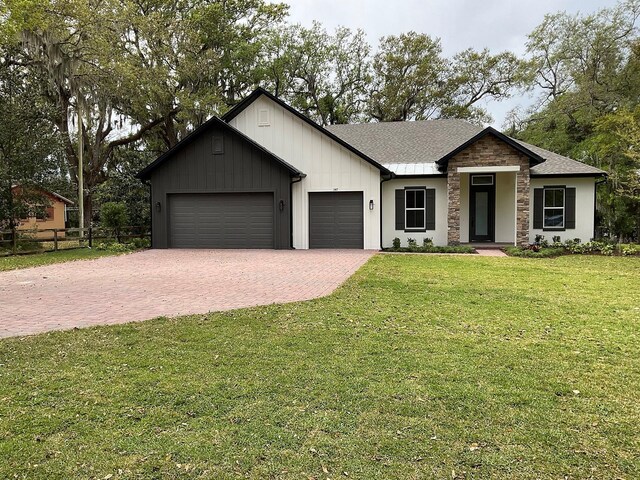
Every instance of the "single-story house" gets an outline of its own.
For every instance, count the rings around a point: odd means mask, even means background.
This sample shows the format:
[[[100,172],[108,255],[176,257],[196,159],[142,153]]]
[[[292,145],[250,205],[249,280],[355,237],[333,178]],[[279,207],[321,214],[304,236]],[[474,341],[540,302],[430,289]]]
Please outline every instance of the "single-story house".
[[[212,118],[140,172],[139,177],[151,184],[153,246],[157,248],[354,248],[377,249],[390,246],[397,236],[405,246],[408,239],[431,238],[436,245],[481,243],[530,244],[538,234],[588,241],[594,236],[596,182],[606,173],[599,169],[512,138],[490,127],[483,128],[461,120],[444,120],[372,123],[323,127],[260,87],[221,118]]]
[[[32,236],[36,238],[48,238],[53,236],[52,229],[65,229],[67,217],[67,208],[75,203],[74,202],[57,193],[40,188],[36,189],[40,195],[48,203],[41,205],[36,205],[35,213],[31,214],[19,219],[17,230],[27,232]],[[20,185],[12,185],[12,194],[19,195],[22,188]],[[66,234],[63,232],[59,232],[58,237],[62,238]]]

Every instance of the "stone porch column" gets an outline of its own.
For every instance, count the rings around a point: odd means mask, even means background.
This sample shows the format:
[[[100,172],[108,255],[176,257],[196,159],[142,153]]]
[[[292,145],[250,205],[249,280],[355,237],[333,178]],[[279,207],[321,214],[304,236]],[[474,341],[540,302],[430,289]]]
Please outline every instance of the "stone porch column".
[[[449,169],[447,176],[448,220],[447,239],[448,245],[458,245],[460,242],[460,188],[460,174]]]
[[[525,168],[516,173],[516,193],[517,197],[516,206],[517,210],[516,215],[516,242],[518,246],[525,246],[529,244],[530,201],[530,173],[528,168]]]

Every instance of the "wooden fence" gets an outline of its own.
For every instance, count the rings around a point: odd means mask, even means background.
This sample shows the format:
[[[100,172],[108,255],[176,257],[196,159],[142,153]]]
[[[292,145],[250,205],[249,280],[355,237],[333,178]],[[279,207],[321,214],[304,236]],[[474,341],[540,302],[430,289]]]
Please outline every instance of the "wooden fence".
[[[55,229],[21,230],[16,229],[0,231],[0,256],[19,255],[80,248],[91,248],[99,243],[125,242],[135,238],[151,238],[150,227],[126,226],[118,230],[99,227]]]

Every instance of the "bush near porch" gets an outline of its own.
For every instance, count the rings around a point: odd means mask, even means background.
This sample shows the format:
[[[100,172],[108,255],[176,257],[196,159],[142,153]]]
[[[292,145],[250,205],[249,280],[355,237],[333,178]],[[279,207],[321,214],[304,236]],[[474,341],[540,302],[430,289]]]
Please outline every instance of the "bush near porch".
[[[0,478],[186,478],[337,478],[542,478],[640,478],[640,439],[636,433],[640,418],[640,258],[566,256],[544,263],[518,258],[377,255],[333,295],[313,301],[65,332],[0,341]]]
[[[564,242],[560,242],[559,237],[554,237],[552,243],[548,242],[542,235],[537,235],[534,243],[524,247],[508,246],[503,249],[509,256],[536,258],[554,257],[567,254],[593,254],[609,256],[615,255],[628,256],[640,255],[640,244],[621,244],[604,241],[594,241],[583,243],[578,239],[568,240]]]

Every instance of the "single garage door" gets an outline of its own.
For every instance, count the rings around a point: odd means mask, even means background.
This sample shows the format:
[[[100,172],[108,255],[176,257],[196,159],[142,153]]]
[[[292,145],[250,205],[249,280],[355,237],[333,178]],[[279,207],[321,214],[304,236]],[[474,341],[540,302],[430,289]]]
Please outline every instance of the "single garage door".
[[[322,192],[322,193],[309,193],[309,226],[310,248],[354,248],[359,249],[363,248],[363,192]]]
[[[269,193],[225,193],[223,194],[177,194],[169,196],[169,246],[175,248],[274,248],[274,236],[273,195]]]

